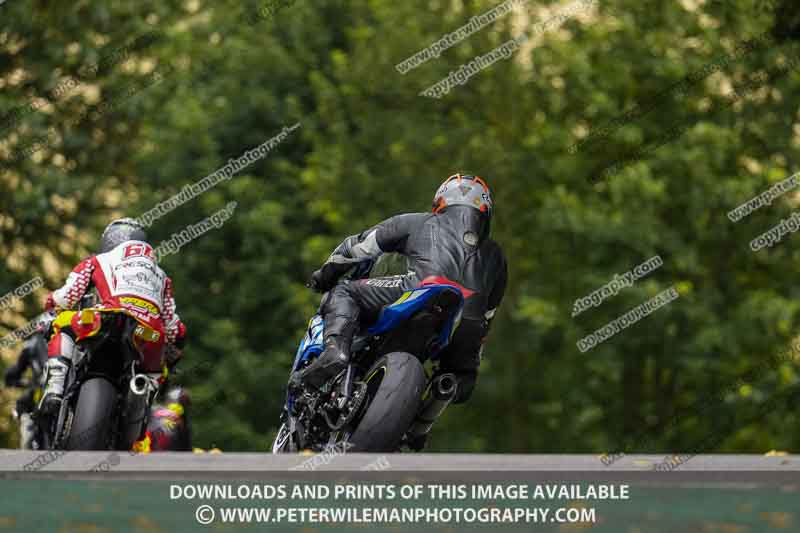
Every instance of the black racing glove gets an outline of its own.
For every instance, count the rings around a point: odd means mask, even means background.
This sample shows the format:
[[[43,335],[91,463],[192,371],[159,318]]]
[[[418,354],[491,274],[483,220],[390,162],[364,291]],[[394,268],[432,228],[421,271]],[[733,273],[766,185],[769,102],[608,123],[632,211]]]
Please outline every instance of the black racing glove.
[[[183,350],[175,345],[168,345],[165,351],[164,360],[165,363],[170,370],[174,368],[181,359],[183,355]]]
[[[319,269],[313,273],[307,286],[313,290],[320,293],[328,292],[338,283],[339,279],[349,271],[359,264],[361,260],[346,258],[342,256],[337,256],[335,261],[327,262]]]

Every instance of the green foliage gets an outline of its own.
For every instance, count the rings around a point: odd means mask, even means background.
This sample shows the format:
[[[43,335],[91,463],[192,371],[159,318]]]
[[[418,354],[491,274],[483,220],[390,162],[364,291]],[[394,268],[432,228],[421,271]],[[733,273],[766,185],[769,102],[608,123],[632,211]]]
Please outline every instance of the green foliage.
[[[744,38],[770,30],[777,18],[754,0],[656,3],[608,0],[537,37],[508,60],[499,61],[437,101],[417,93],[546,17],[538,1],[480,31],[405,75],[393,66],[496,4],[483,1],[450,2],[365,0],[270,3],[266,12],[258,2],[138,2],[111,6],[92,0],[50,7],[11,0],[0,6],[0,115],[35,102],[37,108],[0,133],[0,247],[4,260],[0,296],[39,274],[55,289],[75,262],[94,248],[100,229],[113,215],[139,215],[298,121],[302,125],[268,156],[157,221],[150,230],[155,244],[236,200],[234,218],[162,262],[175,284],[180,313],[190,329],[186,364],[210,363],[182,377],[195,398],[194,425],[197,445],[232,450],[267,450],[275,429],[296,344],[319,299],[303,283],[341,239],[398,212],[426,210],[437,184],[460,168],[488,178],[498,206],[492,232],[508,253],[511,280],[487,346],[476,393],[467,405],[450,408],[433,433],[433,450],[512,452],[601,452],[622,449],[632,436],[647,434],[643,451],[690,450],[716,431],[721,451],[798,448],[796,401],[766,403],[798,382],[796,363],[783,362],[708,408],[708,399],[786,347],[799,326],[792,267],[800,258],[794,236],[754,254],[747,243],[788,216],[797,199],[792,192],[734,224],[725,213],[794,172],[798,152],[794,129],[800,76],[793,70],[728,106],[726,90],[797,56],[798,46],[785,26],[798,17],[789,1],[783,2],[779,43],[753,51],[683,92],[662,93],[687,75],[728,54]],[[681,297],[584,354],[577,350],[576,341],[673,285]],[[600,305],[572,318],[573,302],[658,253],[665,266]],[[661,137],[675,123],[688,125],[682,133],[606,180],[590,183],[600,170]],[[636,105],[650,108],[650,112],[575,154],[570,147]],[[44,288],[0,316],[6,330],[21,324],[37,311]],[[98,61],[103,67],[70,91],[54,96],[58,84]],[[150,32],[158,37],[108,65],[101,58]],[[15,157],[35,139],[50,139],[31,156]],[[154,70],[164,77],[123,99],[131,87],[143,87]]]

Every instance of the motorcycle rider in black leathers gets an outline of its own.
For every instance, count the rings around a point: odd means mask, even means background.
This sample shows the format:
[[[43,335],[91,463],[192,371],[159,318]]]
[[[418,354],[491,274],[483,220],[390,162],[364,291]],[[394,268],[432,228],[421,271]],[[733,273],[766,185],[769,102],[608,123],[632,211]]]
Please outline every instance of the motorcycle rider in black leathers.
[[[503,297],[507,278],[506,259],[499,245],[489,237],[493,206],[489,188],[483,179],[474,175],[455,174],[444,181],[435,194],[432,213],[414,213],[395,216],[359,234],[347,238],[337,247],[324,265],[313,274],[309,286],[320,292],[329,291],[322,301],[321,310],[324,320],[324,351],[312,364],[292,375],[291,384],[295,386],[302,384],[317,388],[346,367],[353,337],[360,325],[367,325],[376,321],[383,307],[394,302],[407,290],[428,279],[444,278],[474,292],[465,302],[462,321],[450,343],[440,355],[440,372],[454,373],[459,382],[454,403],[463,403],[469,398],[475,385],[484,342],[491,321]],[[396,252],[406,256],[410,270],[406,275],[338,282],[340,277],[363,262],[373,261],[383,252]]]
[[[34,423],[31,417],[38,401],[37,393],[43,383],[44,371],[48,359],[46,338],[53,316],[48,313],[44,313],[37,318],[37,328],[30,336],[26,338],[16,363],[7,368],[4,374],[4,382],[7,387],[20,386],[22,377],[27,370],[31,368],[31,379],[25,391],[16,402],[15,413],[19,420],[20,442],[20,449],[28,450],[32,448],[34,436]]]

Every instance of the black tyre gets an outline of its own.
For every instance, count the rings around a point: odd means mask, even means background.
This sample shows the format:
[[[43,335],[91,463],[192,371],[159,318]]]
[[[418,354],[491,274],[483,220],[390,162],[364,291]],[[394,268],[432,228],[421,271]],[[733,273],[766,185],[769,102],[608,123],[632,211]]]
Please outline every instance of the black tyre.
[[[114,386],[107,380],[103,378],[92,378],[83,383],[81,387],[66,449],[71,450],[102,450],[108,448],[113,411],[117,400],[117,392]]]
[[[366,410],[358,425],[348,439],[352,447],[347,451],[356,452],[393,452],[398,450],[401,440],[413,421],[420,407],[422,394],[426,383],[425,373],[421,364],[417,358],[410,354],[402,352],[394,352],[381,357],[366,375],[368,393]]]

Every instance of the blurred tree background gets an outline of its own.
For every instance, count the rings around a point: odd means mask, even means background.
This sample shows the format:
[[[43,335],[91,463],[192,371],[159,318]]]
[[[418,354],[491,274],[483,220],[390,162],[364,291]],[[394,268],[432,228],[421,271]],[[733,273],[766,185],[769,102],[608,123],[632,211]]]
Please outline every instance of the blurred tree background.
[[[6,0],[0,7],[0,206],[1,296],[40,274],[47,286],[0,312],[0,335],[21,326],[38,313],[46,291],[59,287],[74,264],[95,248],[101,230],[112,217],[141,214],[297,121],[302,125],[264,159],[157,221],[150,230],[154,245],[235,200],[239,205],[230,221],[162,261],[175,283],[179,311],[190,330],[182,380],[193,392],[195,445],[230,450],[267,450],[275,433],[293,352],[318,299],[303,283],[340,240],[396,213],[427,210],[435,188],[447,175],[462,169],[488,178],[497,206],[492,233],[509,255],[510,285],[487,347],[476,392],[469,404],[450,408],[433,432],[432,451],[532,452],[691,451],[718,433],[717,452],[800,449],[800,411],[793,391],[799,380],[797,363],[781,363],[731,391],[729,385],[788,347],[798,328],[797,288],[791,274],[800,257],[795,236],[754,254],[747,243],[788,216],[799,200],[796,191],[734,224],[725,213],[797,171],[799,73],[792,69],[728,106],[731,88],[797,57],[800,10],[791,0],[669,1],[604,0],[579,6],[569,18],[536,35],[509,59],[497,62],[438,100],[418,93],[475,58],[566,9],[569,4],[531,1],[403,76],[393,66],[497,4],[481,0],[149,1],[127,3]],[[576,341],[672,285],[681,297],[586,353],[578,351]],[[573,302],[658,253],[665,265],[599,306],[572,318]],[[768,46],[758,47],[682,91],[666,91],[691,73],[733,53],[738,43],[767,32],[774,36]],[[602,168],[657,139],[676,123],[686,131],[606,180],[591,182]],[[575,154],[568,148],[634,106],[654,109]],[[17,391],[2,392],[0,447],[16,447],[16,432],[10,413]],[[20,344],[2,351],[4,366],[16,357]],[[763,417],[760,406],[779,398]]]

